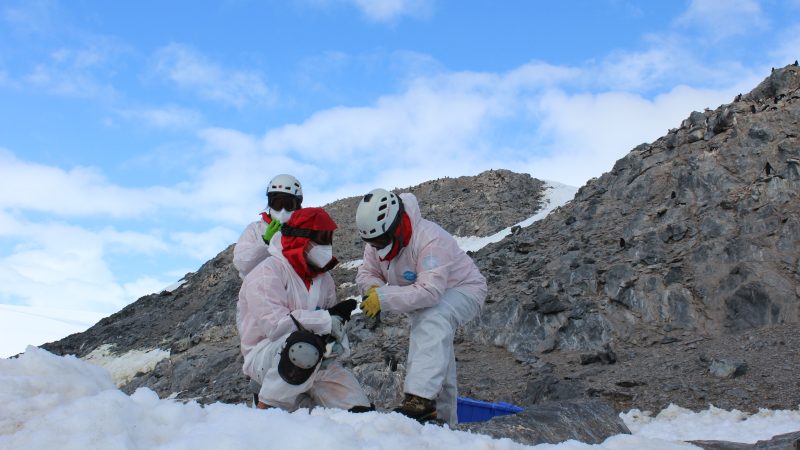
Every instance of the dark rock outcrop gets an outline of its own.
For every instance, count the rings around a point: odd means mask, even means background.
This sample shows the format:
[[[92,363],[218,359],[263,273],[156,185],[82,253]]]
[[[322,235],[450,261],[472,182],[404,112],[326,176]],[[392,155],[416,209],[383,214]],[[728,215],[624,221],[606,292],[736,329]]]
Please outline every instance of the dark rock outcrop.
[[[481,319],[468,328],[469,338],[505,346],[522,360],[530,360],[540,353],[554,351],[594,352],[629,341],[639,333],[655,335],[665,328],[706,335],[740,332],[761,326],[800,322],[800,274],[797,269],[800,244],[800,180],[793,174],[800,151],[800,69],[789,66],[776,70],[766,81],[739,101],[703,112],[693,112],[679,128],[650,144],[642,144],[618,161],[612,170],[581,188],[574,200],[536,224],[478,252],[475,258],[490,281],[489,304]],[[535,249],[524,253],[517,251],[521,246]],[[556,308],[541,308],[555,303]]]

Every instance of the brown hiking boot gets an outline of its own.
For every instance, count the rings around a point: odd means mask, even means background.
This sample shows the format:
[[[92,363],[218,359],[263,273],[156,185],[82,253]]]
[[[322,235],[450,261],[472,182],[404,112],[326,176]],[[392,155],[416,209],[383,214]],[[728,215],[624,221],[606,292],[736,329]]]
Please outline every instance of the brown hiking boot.
[[[409,417],[417,420],[422,423],[429,421],[436,421],[437,417],[436,404],[435,400],[426,399],[413,394],[405,394],[404,400],[399,408],[394,409],[394,412],[398,412]]]
[[[256,408],[259,409],[269,409],[274,408],[274,407],[265,403],[261,401],[258,401],[256,405]]]

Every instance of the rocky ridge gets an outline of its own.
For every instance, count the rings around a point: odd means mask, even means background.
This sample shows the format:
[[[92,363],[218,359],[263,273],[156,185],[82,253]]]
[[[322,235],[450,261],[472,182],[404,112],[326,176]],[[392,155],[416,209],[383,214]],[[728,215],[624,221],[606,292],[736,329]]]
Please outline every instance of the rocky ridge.
[[[412,187],[395,188],[384,186],[397,192],[410,192],[418,198],[422,215],[435,222],[455,236],[488,236],[529,217],[541,208],[544,183],[528,175],[515,173],[508,170],[491,170],[474,177],[470,176],[432,180]],[[360,197],[351,197],[330,203],[324,207],[336,222],[338,226],[335,237],[335,250],[337,258],[344,262],[362,258],[364,246],[355,229],[355,213]],[[486,207],[491,204],[491,212]]]
[[[796,380],[769,369],[772,363],[798,370],[798,354],[788,342],[797,343],[793,330],[800,317],[800,68],[794,65],[776,70],[752,92],[714,110],[692,113],[680,126],[654,142],[636,147],[607,173],[582,187],[572,202],[550,214],[546,219],[478,252],[475,259],[490,283],[489,302],[480,319],[467,326],[468,340],[502,346],[531,367],[535,375],[528,392],[537,394],[533,400],[576,395],[605,397],[620,408],[639,407],[657,411],[672,402],[698,409],[711,404],[753,411],[767,400],[770,406],[795,409],[800,403]],[[737,369],[728,376],[709,376],[718,359],[737,360]]]

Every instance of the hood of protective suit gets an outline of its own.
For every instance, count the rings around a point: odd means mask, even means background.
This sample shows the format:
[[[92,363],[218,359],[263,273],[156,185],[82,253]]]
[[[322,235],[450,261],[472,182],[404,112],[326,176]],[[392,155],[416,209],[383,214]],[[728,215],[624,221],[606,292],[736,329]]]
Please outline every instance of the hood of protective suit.
[[[416,225],[422,218],[419,205],[417,200],[414,194],[408,193],[400,193],[399,196],[403,202],[405,213],[408,214],[412,227],[416,226]]]
[[[387,255],[379,258],[382,261],[390,261],[396,257],[400,252],[404,248],[409,244],[415,226],[422,218],[417,199],[413,194],[407,193],[402,193],[400,197],[403,207],[402,215],[399,225],[395,231],[395,235],[392,243],[392,247]]]
[[[280,252],[273,252],[271,247],[270,251],[274,255],[281,254],[290,264],[303,281],[308,289],[313,278],[321,273],[313,270],[308,265],[304,252],[310,240],[308,237],[288,236],[281,234],[278,245],[273,246]],[[292,227],[318,231],[334,231],[338,226],[323,208],[302,208],[294,212],[287,225]],[[270,243],[272,248],[272,241],[279,241],[273,238]]]

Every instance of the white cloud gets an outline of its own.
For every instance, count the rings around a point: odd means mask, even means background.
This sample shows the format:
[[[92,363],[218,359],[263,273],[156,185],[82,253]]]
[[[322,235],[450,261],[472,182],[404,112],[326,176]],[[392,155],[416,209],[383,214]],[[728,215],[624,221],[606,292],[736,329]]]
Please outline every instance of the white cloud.
[[[173,105],[166,105],[162,107],[119,110],[118,114],[128,120],[139,122],[154,128],[170,129],[193,128],[202,122],[202,115],[197,111]]]
[[[691,70],[695,62],[691,53],[676,42],[660,42],[645,50],[637,52],[614,52],[602,61],[598,69],[597,82],[611,89],[633,90],[635,91],[655,87],[674,78],[683,77],[687,75],[686,69]]]
[[[67,170],[20,160],[10,152],[0,148],[0,177],[6,186],[14,186],[14,189],[0,189],[0,208],[9,208],[48,212],[66,216],[96,215],[105,214],[115,217],[133,217],[154,210],[160,205],[177,203],[178,192],[163,188],[153,187],[139,190],[123,188],[108,181],[99,169],[88,167],[77,167]]]
[[[167,243],[156,235],[132,231],[120,231],[111,227],[95,230],[61,222],[49,221],[36,222],[17,218],[0,210],[0,238],[18,242],[6,255],[0,255],[0,303],[20,303],[36,306],[57,306],[64,308],[111,313],[141,296],[158,291],[174,281],[169,273],[160,279],[150,275],[131,280],[120,280],[110,267],[109,258],[111,254],[120,254],[127,258],[135,258],[142,255],[163,256],[185,251],[176,247],[176,242]],[[216,229],[204,234],[199,232],[198,237],[213,241],[203,245],[210,246],[218,242]],[[208,255],[200,255],[205,261]]]
[[[47,0],[31,0],[19,4],[15,6],[4,7],[0,13],[2,20],[12,26],[16,31],[24,33],[42,33],[51,28],[55,20],[55,13],[58,5],[53,1]]]
[[[800,22],[781,32],[777,40],[778,44],[775,49],[770,52],[770,56],[775,60],[775,66],[780,67],[792,63],[800,58]]]
[[[0,70],[0,86],[12,86],[13,84],[6,71],[2,70]]]
[[[99,82],[91,75],[84,72],[69,70],[64,70],[58,67],[42,64],[35,67],[29,74],[24,77],[24,82],[36,88],[43,89],[53,94],[73,97],[110,98],[116,96],[116,92],[112,86]]]
[[[125,284],[123,284],[122,287],[127,298],[137,299],[143,296],[163,291],[168,285],[166,284],[164,279],[158,279],[150,276],[146,276]]]
[[[612,168],[616,160],[624,156],[634,147],[642,143],[649,143],[666,134],[669,128],[675,128],[693,110],[702,110],[707,107],[714,108],[723,103],[731,101],[738,91],[737,86],[721,90],[697,89],[684,86],[679,86],[650,100],[637,95],[621,92],[570,95],[557,90],[551,91],[542,97],[540,107],[542,120],[538,135],[547,150],[545,155],[533,155],[520,164],[537,177],[556,180],[575,186],[582,186],[589,178],[599,176]]]
[[[315,161],[346,161],[355,157],[368,164],[385,160],[391,153],[396,159],[396,164],[406,164],[410,162],[432,162],[432,158],[446,160],[455,153],[463,153],[469,146],[468,141],[491,120],[510,116],[521,108],[519,94],[527,90],[538,90],[555,82],[575,76],[575,71],[542,64],[530,64],[504,74],[465,72],[418,78],[401,94],[381,97],[371,106],[362,107],[334,108],[318,112],[301,124],[292,124],[268,131],[263,140],[264,147],[272,156],[291,151],[306,159],[311,158]]]
[[[685,27],[694,27],[713,40],[721,40],[736,35],[748,34],[754,29],[763,29],[769,24],[757,0],[692,0],[688,8],[676,21],[677,25]]]
[[[108,99],[118,96],[117,91],[109,81],[114,75],[115,58],[129,51],[126,47],[109,38],[92,36],[82,48],[60,48],[50,53],[47,61],[34,66],[32,70],[22,78],[22,82],[37,89],[41,89],[56,95],[76,97]]]
[[[205,99],[218,102],[237,107],[242,107],[249,104],[272,104],[275,99],[275,94],[260,74],[250,71],[226,69],[188,46],[174,43],[162,48],[155,53],[155,69],[157,73],[173,82],[182,88],[193,91]]]
[[[601,60],[587,65],[585,74],[590,82],[587,86],[594,92],[613,91],[618,90],[653,95],[680,85],[688,85],[698,87],[723,88],[735,85],[754,86],[747,84],[764,77],[764,67],[759,67],[756,62],[745,64],[738,60],[720,59],[709,62],[704,49],[698,49],[696,42],[678,34],[664,34],[647,36],[647,47],[639,51],[614,51]]]
[[[150,255],[154,255],[168,251],[170,247],[160,236],[152,234],[130,231],[120,231],[110,227],[107,227],[94,234],[101,238],[103,245],[107,252],[114,253],[134,253]],[[45,232],[49,227],[48,226],[40,231]]]
[[[473,174],[491,168],[511,167],[517,170],[529,170],[534,176],[566,182],[577,186],[611,168],[616,160],[640,143],[654,140],[679,123],[691,110],[717,106],[758,83],[742,69],[727,76],[745,78],[739,83],[724,83],[720,88],[676,88],[652,98],[637,93],[611,89],[595,93],[569,93],[560,86],[581,85],[594,76],[590,84],[638,86],[647,84],[634,79],[612,82],[610,69],[599,79],[593,65],[585,69],[531,63],[503,74],[467,72],[448,73],[416,78],[399,94],[383,96],[369,106],[333,108],[317,112],[304,121],[269,130],[262,139],[232,130],[206,130],[202,135],[209,145],[224,152],[202,175],[204,199],[211,195],[244,200],[230,212],[260,202],[264,181],[276,172],[294,173],[305,185],[307,203],[317,205],[366,191],[376,186],[401,187],[443,176]],[[668,75],[656,73],[642,76],[655,80]]]
[[[369,22],[391,23],[404,16],[408,16],[414,18],[429,18],[433,13],[436,0],[298,0],[299,2],[316,7],[328,7],[332,5],[345,4],[351,4],[360,11]]]
[[[103,312],[113,312],[134,299],[125,296],[124,291],[117,285],[109,268],[102,260],[102,242],[95,236],[90,233],[73,228],[52,226],[47,232],[50,237],[47,243],[26,242],[11,254],[0,259],[0,299],[4,303],[19,301],[32,306],[58,306],[64,308]],[[54,243],[57,236],[60,241]]]
[[[377,22],[388,22],[402,16],[409,16],[418,18],[423,17],[428,17],[432,14],[433,8],[433,0],[350,0],[355,6],[359,8],[362,12],[369,20]]]
[[[215,256],[229,245],[236,242],[239,232],[223,227],[216,227],[202,232],[181,232],[173,233],[171,237],[178,245],[181,250],[199,260],[204,261],[210,259]]]

